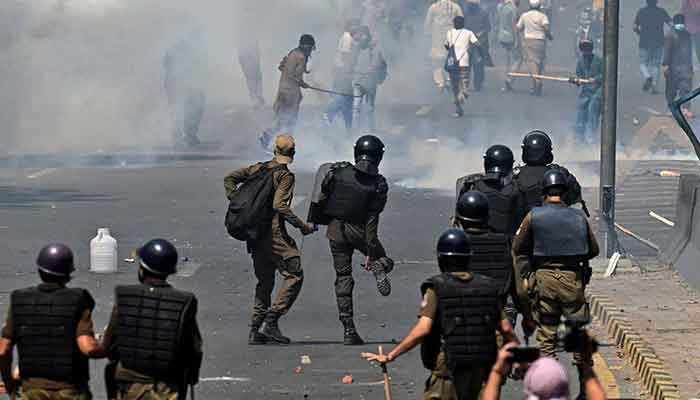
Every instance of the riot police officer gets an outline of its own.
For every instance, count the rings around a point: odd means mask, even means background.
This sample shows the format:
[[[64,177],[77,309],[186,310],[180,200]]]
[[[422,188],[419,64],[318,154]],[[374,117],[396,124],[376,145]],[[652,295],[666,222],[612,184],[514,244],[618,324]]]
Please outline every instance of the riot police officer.
[[[519,192],[512,178],[512,172],[514,161],[513,153],[509,148],[503,145],[495,145],[488,148],[484,156],[484,174],[475,174],[460,178],[457,182],[458,200],[465,192],[474,190],[481,192],[488,198],[489,206],[489,227],[491,231],[512,237],[516,230],[519,222],[522,217],[523,203]]]
[[[478,399],[483,384],[486,380],[493,364],[497,353],[496,331],[500,331],[509,342],[517,342],[512,326],[503,314],[500,302],[501,289],[497,281],[484,275],[470,271],[470,259],[474,256],[468,235],[460,229],[449,229],[442,234],[437,245],[438,264],[441,273],[425,281],[421,286],[422,299],[420,319],[409,335],[387,355],[362,354],[367,360],[383,363],[391,362],[417,345],[423,343],[422,353],[424,364],[431,364],[439,367],[438,363],[444,363],[450,383],[454,386],[459,400]],[[443,348],[445,357],[437,356]]]
[[[533,302],[532,307],[538,327],[537,340],[544,356],[555,356],[556,330],[562,316],[584,320],[590,317],[584,293],[585,286],[590,278],[590,269],[587,261],[599,255],[599,246],[583,212],[579,209],[568,207],[563,200],[568,188],[566,175],[558,169],[551,169],[545,173],[543,179],[544,205],[533,209],[524,219],[514,239],[512,249],[514,256],[530,259],[528,274],[528,285]],[[575,353],[574,361],[579,367],[579,377],[581,378],[582,364],[590,361]]]
[[[393,268],[394,262],[387,254],[378,236],[379,216],[384,209],[387,201],[388,186],[384,177],[380,174],[378,168],[385,150],[384,144],[377,136],[365,135],[358,139],[354,147],[355,164],[341,162],[330,165],[326,173],[322,165],[318,175],[323,175],[318,202],[312,204],[312,209],[321,210],[320,216],[310,211],[309,223],[328,224],[327,234],[336,274],[335,287],[339,316],[344,328],[344,345],[359,345],[364,343],[355,328],[353,317],[353,295],[354,280],[352,274],[352,255],[356,249],[366,256],[365,268],[373,273],[376,280],[378,290],[381,295],[388,296],[391,291],[390,281],[387,275]]]
[[[556,164],[552,164],[554,158],[552,150],[552,142],[550,138],[545,132],[538,130],[533,130],[524,137],[522,144],[522,160],[525,165],[515,169],[513,175],[516,183],[526,202],[526,210],[522,217],[533,208],[542,205],[543,201],[542,187],[543,183],[542,178],[545,172],[550,169],[559,169],[565,175],[568,189],[563,198],[564,202],[570,206],[580,202],[584,211],[588,215],[586,204],[581,195],[581,188],[574,175],[565,168]]]
[[[188,386],[198,382],[202,356],[202,341],[196,318],[198,303],[194,294],[176,289],[167,283],[167,277],[175,273],[178,256],[176,248],[165,239],[153,239],[138,250],[139,265],[138,276],[140,284],[119,286],[115,290],[116,298],[110,321],[105,333],[103,343],[112,361],[118,363],[114,377],[118,390],[117,398],[123,400],[150,398],[174,400],[186,395]]]
[[[51,400],[66,399],[90,399],[88,358],[104,358],[104,349],[95,338],[92,317],[95,301],[87,290],[79,288],[70,288],[66,286],[75,270],[73,253],[68,246],[61,244],[50,244],[41,249],[36,261],[42,283],[37,286],[13,291],[6,321],[0,341],[0,369],[7,392],[13,395],[20,389],[22,399],[47,399]],[[16,343],[18,350],[21,381],[11,373],[13,348]]]
[[[473,254],[470,265],[470,271],[488,276],[497,281],[501,287],[504,310],[512,325],[516,323],[518,311],[524,315],[523,326],[526,336],[530,335],[534,330],[527,296],[518,296],[523,292],[516,289],[523,283],[519,278],[520,272],[512,262],[510,240],[505,234],[489,231],[489,202],[485,195],[476,191],[468,191],[461,196],[456,207],[455,223],[471,236]]]

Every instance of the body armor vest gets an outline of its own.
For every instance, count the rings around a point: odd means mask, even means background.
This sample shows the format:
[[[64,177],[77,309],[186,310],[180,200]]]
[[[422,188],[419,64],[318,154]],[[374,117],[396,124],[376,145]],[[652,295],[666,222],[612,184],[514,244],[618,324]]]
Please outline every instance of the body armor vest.
[[[542,190],[543,184],[543,179],[544,173],[550,168],[547,166],[531,166],[527,165],[520,168],[516,180],[519,189],[526,199],[527,205],[527,212],[536,207],[542,206],[543,202],[543,194]]]
[[[442,274],[429,279],[422,287],[423,293],[430,286],[434,289],[438,298],[438,311],[442,338],[447,357],[448,369],[453,370],[457,368],[470,367],[477,363],[491,363],[495,361],[497,350],[496,338],[495,333],[500,319],[498,302],[499,298],[499,289],[492,279],[475,273],[470,281],[463,281],[449,274]]]
[[[504,234],[492,233],[486,233],[480,234],[468,233],[472,243],[472,255],[469,268],[470,272],[487,276],[495,281],[502,294],[507,293],[511,283],[512,275],[512,259],[510,253],[510,248],[508,239]]]
[[[372,176],[358,171],[350,165],[334,170],[332,189],[329,195],[324,211],[329,216],[346,222],[358,224],[363,224],[367,221],[368,215],[368,208],[371,200],[376,193],[378,176]]]
[[[562,198],[568,206],[582,202],[582,195],[580,185],[575,177],[565,168],[556,164],[551,164],[546,166],[531,166],[527,165],[519,168],[515,180],[520,191],[526,197],[527,205],[527,209],[523,215],[525,215],[534,208],[542,206],[544,196],[542,192],[544,173],[550,169],[556,169],[564,173],[567,178],[567,189]]]
[[[194,298],[192,294],[169,287],[155,287],[147,285],[117,286],[116,293],[118,313],[117,334],[118,358],[124,367],[154,378],[179,382],[183,376],[183,365],[187,360],[180,359],[182,333],[184,324],[191,321],[185,321],[185,315]]]
[[[489,226],[492,231],[508,235],[512,237],[517,229],[518,222],[516,217],[519,213],[517,201],[517,192],[515,184],[511,181],[502,187],[497,181],[478,180],[474,185],[474,190],[480,191],[488,198],[489,204]]]
[[[540,257],[586,256],[589,252],[588,224],[585,216],[581,210],[560,205],[546,205],[542,207],[537,207],[532,210],[532,219],[531,223],[534,239],[533,256]]]
[[[77,325],[85,308],[92,309],[94,303],[88,304],[89,294],[82,289],[70,288],[62,288],[52,291],[43,291],[36,287],[15,291],[12,295],[12,307],[19,358],[19,366],[23,379],[32,378],[42,378],[74,384],[80,386],[85,385],[89,379],[89,371],[88,358],[81,353],[76,342]]]

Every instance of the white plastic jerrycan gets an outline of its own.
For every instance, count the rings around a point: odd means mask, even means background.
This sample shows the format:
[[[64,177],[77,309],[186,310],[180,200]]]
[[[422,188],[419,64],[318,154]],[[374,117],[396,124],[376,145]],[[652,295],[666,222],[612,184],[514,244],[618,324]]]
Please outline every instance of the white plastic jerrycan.
[[[117,248],[117,240],[111,236],[108,228],[100,228],[98,231],[97,236],[90,241],[90,271],[94,273],[114,273],[118,272],[117,261],[118,261]]]

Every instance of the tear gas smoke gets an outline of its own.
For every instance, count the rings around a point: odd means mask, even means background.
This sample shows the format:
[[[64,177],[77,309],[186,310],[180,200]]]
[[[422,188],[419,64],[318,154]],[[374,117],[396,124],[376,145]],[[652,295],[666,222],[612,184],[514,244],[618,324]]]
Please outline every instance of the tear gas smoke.
[[[168,1],[114,0],[5,0],[0,18],[0,127],[4,153],[82,153],[127,151],[154,152],[171,150],[174,125],[164,87],[164,56],[181,40],[199,36],[198,46],[207,61],[191,74],[203,77],[202,84],[208,98],[200,132],[203,140],[213,142],[217,150],[256,159],[256,136],[273,122],[270,108],[279,79],[278,62],[295,45],[301,33],[314,33],[318,49],[312,57],[313,72],[308,81],[330,89],[333,83],[332,62],[345,20],[359,16],[361,0],[308,0],[257,2],[249,0]],[[467,173],[481,171],[483,151],[491,144],[506,144],[512,148],[518,162],[520,155],[520,141],[525,132],[537,128],[550,132],[555,143],[555,161],[567,165],[574,161],[596,162],[600,154],[597,146],[576,146],[571,141],[577,90],[555,100],[561,109],[545,112],[525,97],[518,97],[517,113],[497,101],[480,101],[480,94],[468,98],[466,119],[450,120],[451,94],[436,91],[432,82],[427,37],[420,32],[425,9],[404,7],[409,13],[400,17],[407,38],[398,43],[389,32],[375,32],[389,60],[389,78],[378,92],[378,125],[388,150],[383,167],[389,176],[410,177],[398,183],[407,186],[454,190],[454,179]],[[337,120],[331,128],[320,127],[321,109],[332,97],[305,90],[300,124],[297,130],[298,155],[295,169],[314,170],[320,163],[351,158],[355,134],[349,135]],[[259,43],[263,91],[268,108],[252,112],[248,92],[237,54],[240,48]],[[598,182],[593,167],[576,173],[586,186]],[[573,70],[570,54],[554,54],[552,63]],[[424,118],[415,117],[415,110],[428,103],[434,107],[434,114]],[[501,66],[489,70],[489,85],[496,85],[503,72]],[[492,45],[492,54],[500,60],[500,49]],[[528,83],[521,81],[519,91]]]

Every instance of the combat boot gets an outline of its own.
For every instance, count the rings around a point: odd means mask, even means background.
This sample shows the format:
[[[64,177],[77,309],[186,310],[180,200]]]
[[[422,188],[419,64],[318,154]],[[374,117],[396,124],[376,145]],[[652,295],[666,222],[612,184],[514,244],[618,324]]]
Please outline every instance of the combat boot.
[[[267,337],[259,332],[262,322],[262,321],[258,322],[254,322],[251,324],[251,328],[249,336],[248,345],[261,345],[266,344],[268,340]]]
[[[387,257],[382,257],[372,263],[371,268],[373,274],[376,280],[377,288],[379,292],[382,296],[386,296],[390,295],[391,291],[391,285],[387,274],[393,270],[394,261]]]
[[[343,345],[363,345],[364,341],[359,335],[356,330],[353,319],[351,318],[345,318],[341,320],[344,327],[344,340]]]
[[[291,343],[291,340],[287,337],[283,335],[279,328],[278,323],[279,315],[272,313],[268,313],[266,317],[260,333],[265,336],[268,342],[273,342],[277,344],[283,344],[285,345]]]

